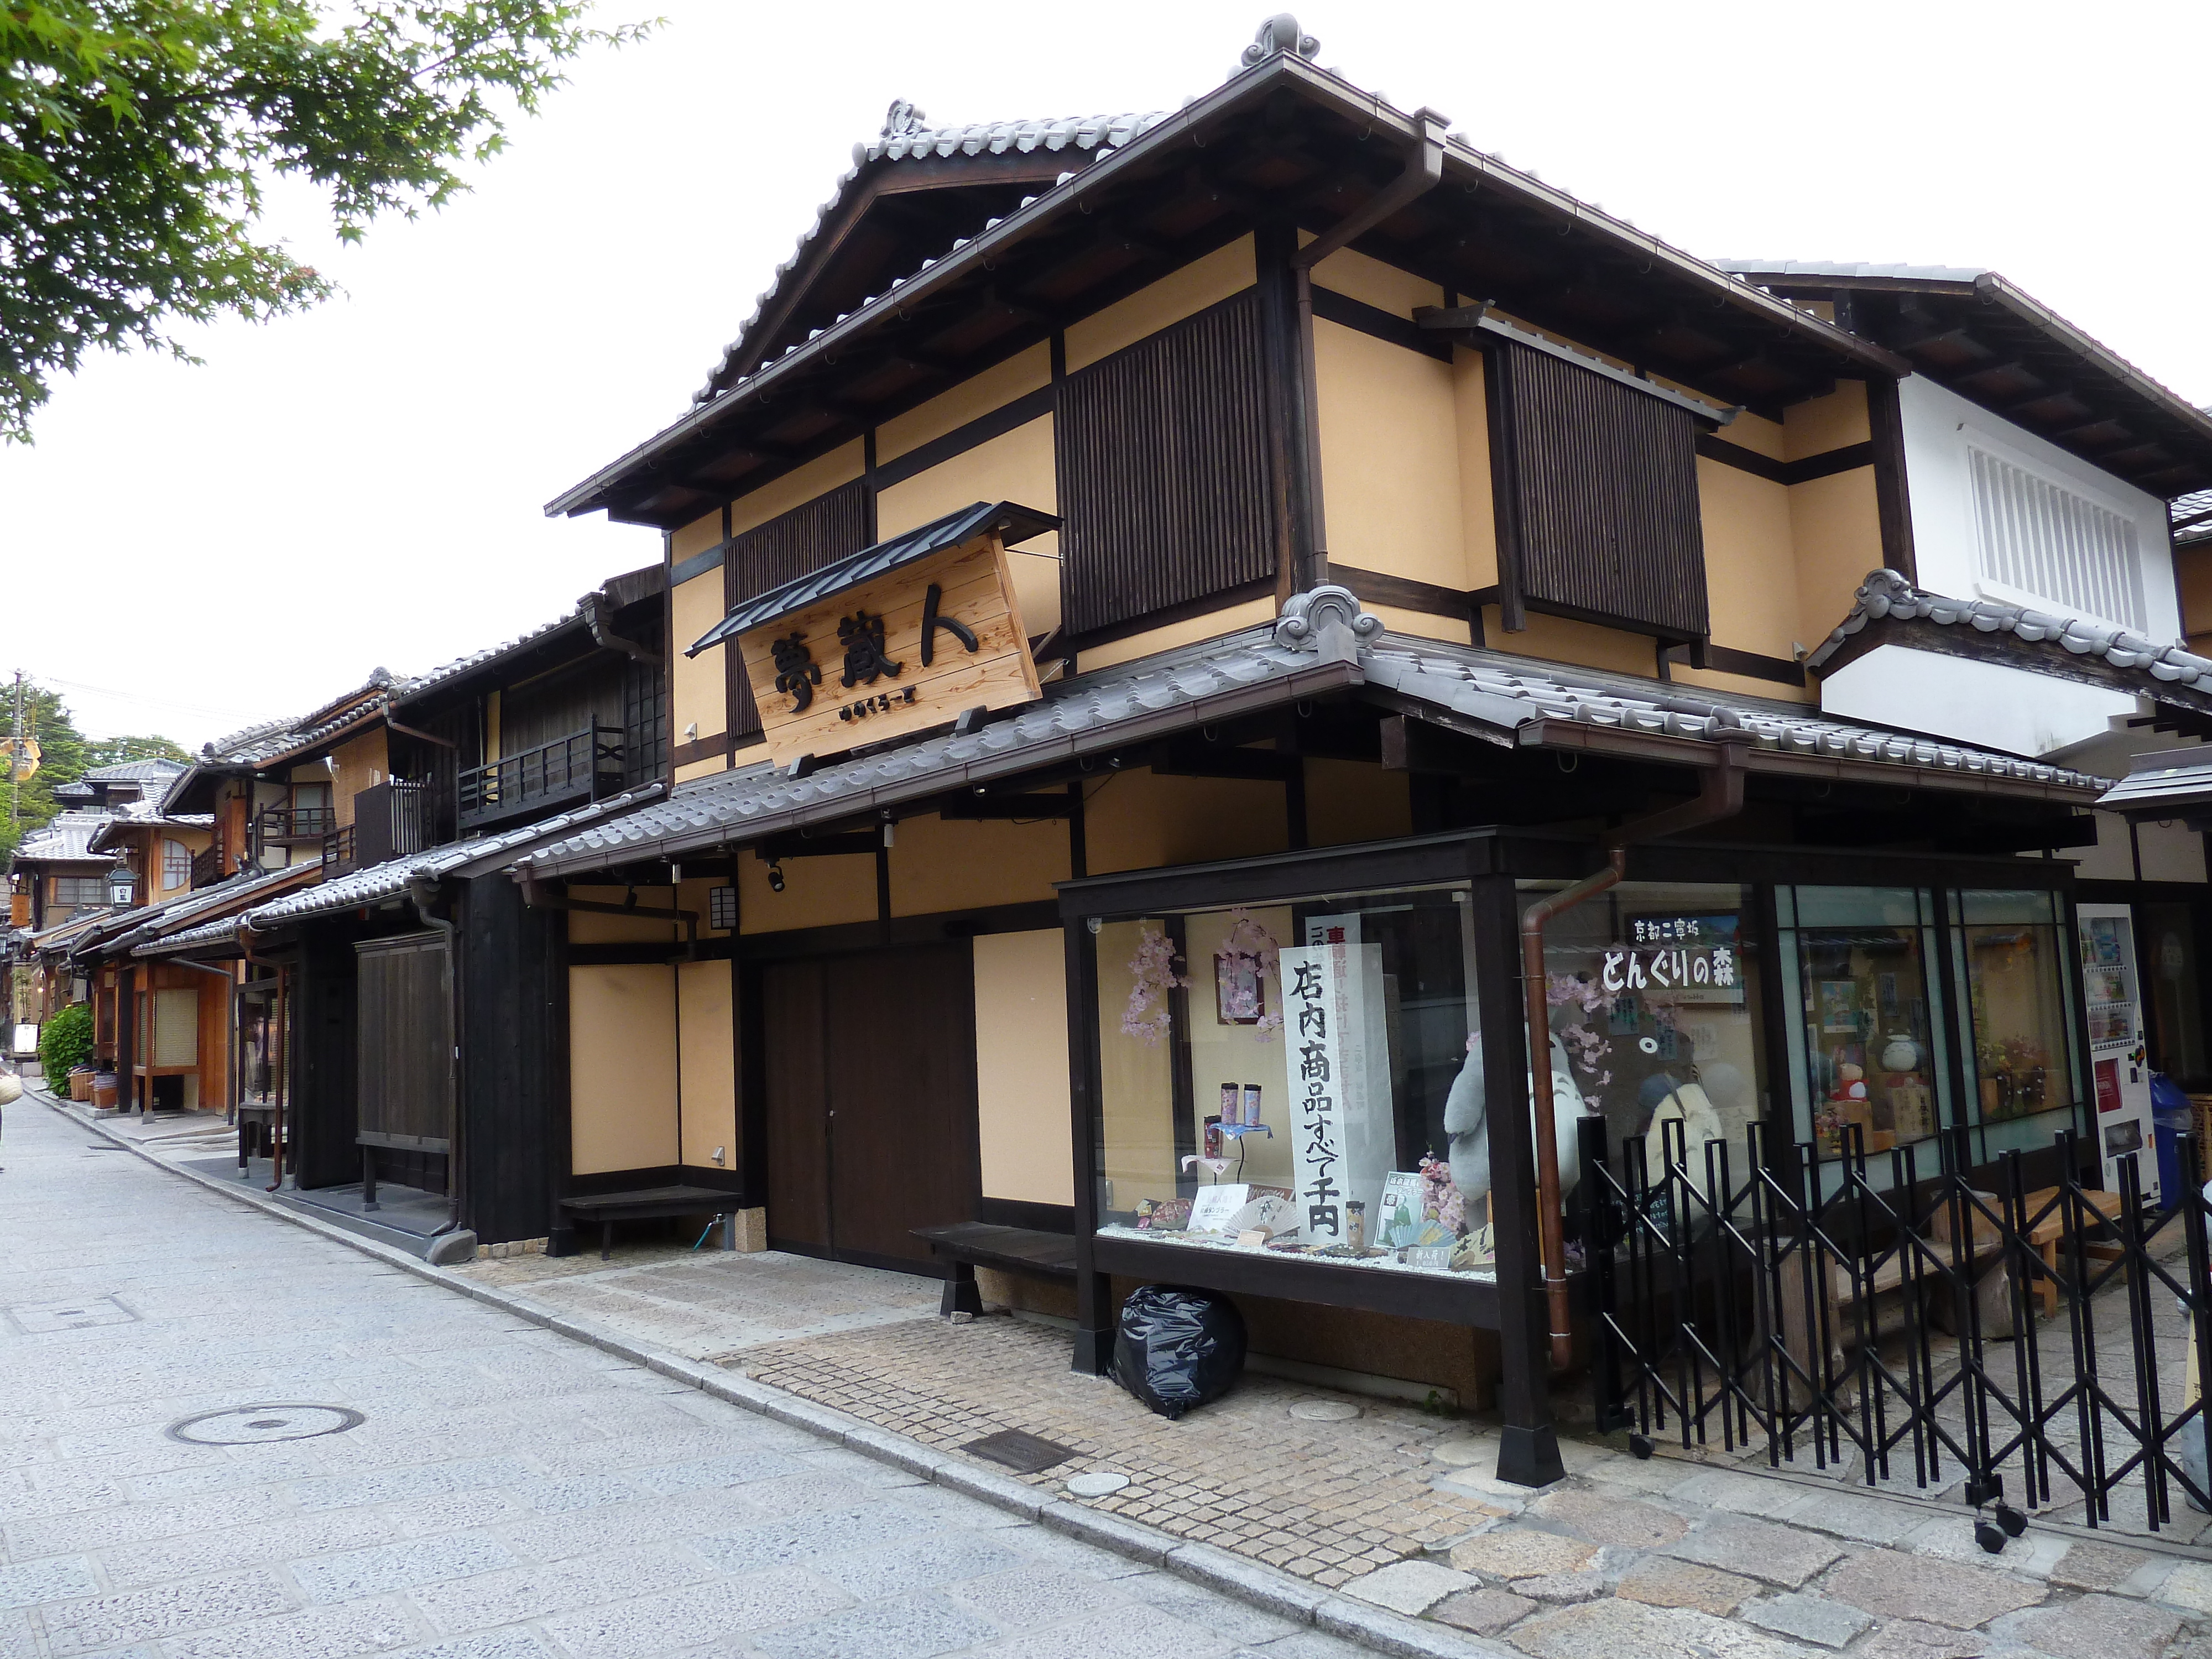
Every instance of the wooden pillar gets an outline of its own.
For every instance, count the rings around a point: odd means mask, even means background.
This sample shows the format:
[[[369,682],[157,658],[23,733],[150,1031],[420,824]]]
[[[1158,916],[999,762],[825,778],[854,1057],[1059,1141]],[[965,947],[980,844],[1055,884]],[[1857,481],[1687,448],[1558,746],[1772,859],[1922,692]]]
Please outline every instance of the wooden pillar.
[[[1327,559],[1321,541],[1319,482],[1316,475],[1310,315],[1301,305],[1301,274],[1290,264],[1297,246],[1296,225],[1287,218],[1259,227],[1255,238],[1261,313],[1261,353],[1270,465],[1270,502],[1279,596],[1307,589],[1327,580]]]
[[[115,1022],[116,1064],[118,1109],[128,1110],[135,1102],[138,1024],[137,987],[138,969],[136,964],[127,961],[118,965],[117,975]]]
[[[1092,938],[1085,921],[1077,918],[1065,923],[1065,938],[1077,1267],[1077,1328],[1072,1360],[1073,1370],[1089,1375],[1106,1375],[1112,1363],[1115,1323],[1110,1278],[1095,1268],[1095,1238],[1098,1220],[1098,1129],[1101,1109],[1096,1097],[1098,1054],[1096,961]]]
[[[1474,884],[1476,979],[1495,1231],[1502,1370],[1498,1402],[1504,1424],[1496,1472],[1499,1479],[1533,1487],[1563,1479],[1565,1473],[1549,1405],[1549,1321],[1540,1284],[1535,1162],[1530,1131],[1528,1044],[1519,971],[1517,895],[1510,878],[1489,876]]]

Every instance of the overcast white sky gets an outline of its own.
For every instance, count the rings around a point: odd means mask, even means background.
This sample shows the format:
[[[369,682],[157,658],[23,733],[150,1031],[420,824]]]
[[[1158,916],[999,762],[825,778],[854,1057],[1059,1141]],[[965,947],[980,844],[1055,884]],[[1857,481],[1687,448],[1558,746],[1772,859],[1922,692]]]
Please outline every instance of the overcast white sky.
[[[462,201],[438,216],[375,227],[362,249],[335,251],[311,204],[287,198],[278,228],[344,284],[345,296],[310,316],[197,334],[202,368],[142,356],[101,360],[55,392],[31,448],[0,448],[0,661],[62,686],[88,732],[160,731],[191,747],[252,720],[306,710],[384,666],[414,672],[552,618],[600,580],[659,556],[653,531],[542,517],[543,501],[676,417],[891,99],[907,97],[938,122],[1172,107],[1221,81],[1266,12],[1262,0],[1122,0],[1110,7],[1005,3],[741,5],[725,0],[602,0],[605,21],[665,13],[669,27],[644,46],[586,61]],[[2202,3],[2062,5],[1874,0],[1843,9],[1610,0],[1549,5],[1334,3],[1299,12],[1327,64],[1405,109],[1431,104],[1480,146],[1699,255],[1912,261],[1994,267],[2197,403],[2212,402],[2203,274],[2212,264],[2203,79],[2212,11]]]

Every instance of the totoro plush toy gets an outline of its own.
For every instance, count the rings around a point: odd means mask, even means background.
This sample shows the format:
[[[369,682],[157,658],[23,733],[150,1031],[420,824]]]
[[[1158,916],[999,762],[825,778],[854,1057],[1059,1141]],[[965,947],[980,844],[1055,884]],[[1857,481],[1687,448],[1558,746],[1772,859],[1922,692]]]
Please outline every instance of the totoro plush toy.
[[[1490,1152],[1480,1042],[1475,1041],[1448,1095],[1443,1125],[1449,1139],[1448,1160],[1454,1182],[1466,1201],[1470,1223],[1476,1218],[1475,1203],[1492,1189]],[[1576,1082],[1561,1039],[1555,1032],[1551,1037],[1550,1054],[1561,1197],[1574,1192],[1579,1180],[1579,1122],[1590,1111]],[[1534,1121],[1532,1082],[1531,1125]]]

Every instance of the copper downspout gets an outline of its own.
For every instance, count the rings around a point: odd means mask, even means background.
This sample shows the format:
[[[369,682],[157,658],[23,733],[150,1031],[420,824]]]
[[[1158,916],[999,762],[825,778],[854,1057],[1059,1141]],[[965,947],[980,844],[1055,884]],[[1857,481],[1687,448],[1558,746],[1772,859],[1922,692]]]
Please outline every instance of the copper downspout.
[[[1551,1365],[1563,1371],[1571,1364],[1571,1319],[1565,1263],[1561,1189],[1550,1053],[1548,978],[1544,953],[1544,930],[1549,921],[1622,881],[1630,845],[1730,818],[1741,811],[1744,795],[1743,749],[1750,741],[1748,734],[1736,728],[1718,736],[1718,763],[1702,776],[1697,799],[1628,822],[1606,837],[1607,866],[1559,892],[1533,902],[1522,914],[1521,935],[1524,995],[1530,1046],[1530,1073],[1539,1194],[1540,1258],[1550,1320]]]

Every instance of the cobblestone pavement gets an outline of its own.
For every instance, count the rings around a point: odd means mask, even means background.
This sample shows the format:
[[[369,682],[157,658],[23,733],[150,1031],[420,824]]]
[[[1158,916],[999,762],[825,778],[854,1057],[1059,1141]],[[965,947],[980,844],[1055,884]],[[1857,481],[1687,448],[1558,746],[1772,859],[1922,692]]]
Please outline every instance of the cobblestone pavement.
[[[738,1256],[632,1245],[613,1260],[520,1257],[473,1263],[459,1273],[642,1345],[666,1344],[941,1449],[1006,1427],[1058,1440],[1076,1455],[1029,1483],[1056,1489],[1073,1472],[1116,1472],[1129,1484],[1089,1504],[1184,1538],[1212,1544],[1468,1638],[1473,1647],[1553,1659],[1615,1655],[1659,1659],[1799,1659],[1838,1652],[1865,1659],[2212,1659],[2212,1550],[2039,1523],[1994,1559],[1973,1544],[1969,1513],[1941,1498],[1869,1493],[1831,1478],[1771,1476],[1753,1455],[1637,1459],[1586,1436],[1565,1441],[1569,1479],[1538,1494],[1494,1481],[1495,1430],[1483,1420],[1438,1419],[1410,1407],[1249,1376],[1227,1400],[1172,1425],[1146,1413],[1110,1383],[1070,1374],[1064,1333],[1010,1317],[945,1324],[908,1279],[773,1255]],[[1310,1631],[1266,1650],[1288,1655],[1322,1638]]]
[[[784,1659],[958,1654],[1145,1659],[1221,1655],[1346,1659],[1350,1646],[721,1401],[161,1172],[68,1116],[27,1101],[7,1113],[0,1228],[0,1659],[329,1659],[371,1652],[433,1659],[608,1659],[645,1655],[759,1655]]]

